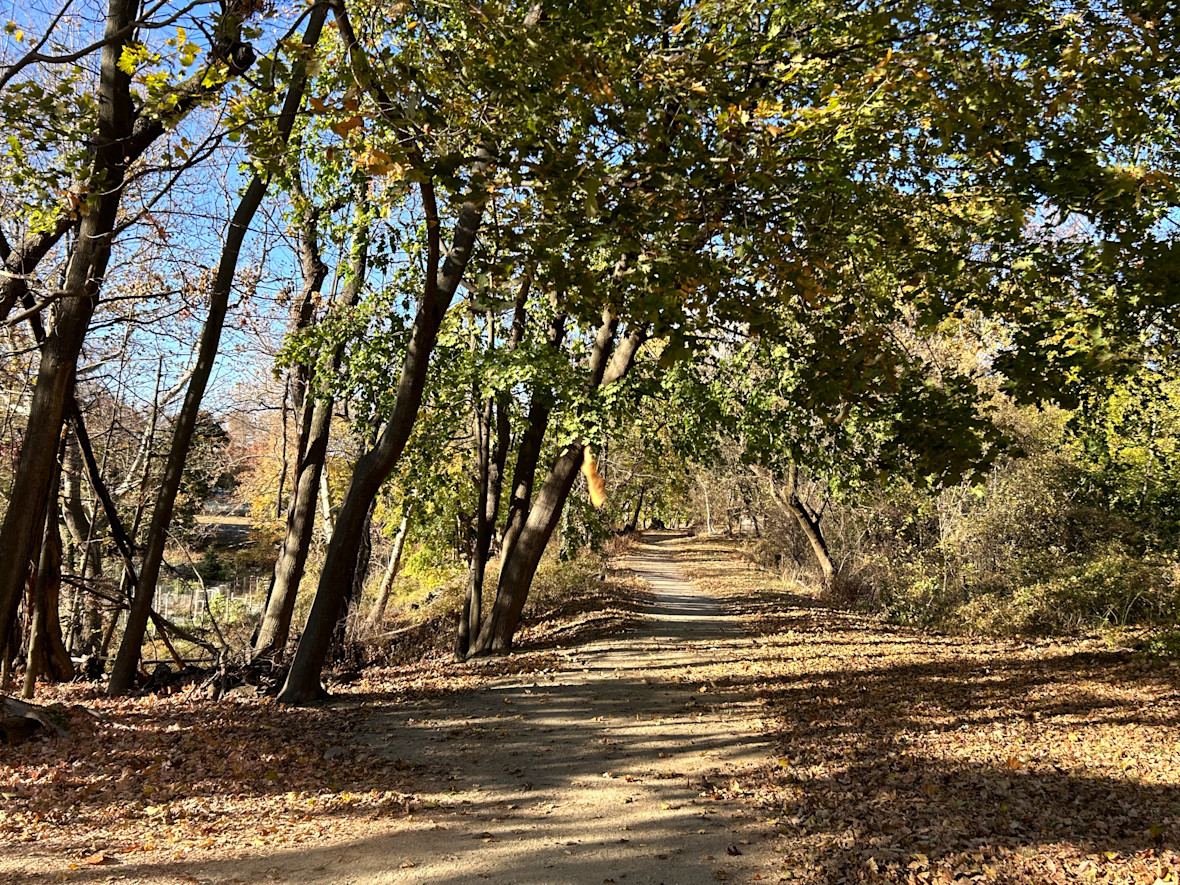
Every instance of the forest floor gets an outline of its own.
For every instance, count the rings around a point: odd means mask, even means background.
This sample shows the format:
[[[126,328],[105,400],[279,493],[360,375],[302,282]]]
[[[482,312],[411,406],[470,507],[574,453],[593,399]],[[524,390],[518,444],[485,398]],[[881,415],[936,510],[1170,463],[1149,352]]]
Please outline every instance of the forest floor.
[[[291,710],[245,691],[214,703],[195,691],[114,701],[74,685],[37,698],[86,705],[71,714],[72,736],[0,749],[0,882],[228,883],[233,882],[543,883],[880,882],[1178,882],[1180,872],[1180,670],[1092,640],[1025,642],[932,636],[826,607],[745,563],[735,541],[648,537],[615,566],[643,577],[649,594],[612,570],[596,603],[523,635],[520,654],[464,667],[441,660],[368,671],[323,707]]]

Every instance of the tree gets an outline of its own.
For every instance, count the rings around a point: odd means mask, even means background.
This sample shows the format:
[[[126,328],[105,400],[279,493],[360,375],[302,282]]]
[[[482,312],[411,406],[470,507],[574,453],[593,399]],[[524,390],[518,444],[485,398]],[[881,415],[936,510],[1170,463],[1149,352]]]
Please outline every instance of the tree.
[[[139,4],[125,0],[113,0],[108,4],[103,38],[90,49],[99,55],[97,101],[88,107],[92,117],[81,124],[92,132],[74,207],[60,207],[43,229],[21,243],[14,253],[5,243],[5,258],[26,277],[66,230],[77,225],[61,290],[66,295],[56,303],[54,321],[42,344],[36,384],[33,391],[26,437],[37,442],[23,447],[0,537],[0,648],[7,648],[32,545],[43,520],[55,469],[52,447],[42,443],[58,438],[72,394],[78,360],[98,298],[119,224],[118,214],[133,165],[167,129],[229,79],[247,70],[255,62],[254,50],[239,37],[247,13],[230,5],[215,26],[216,39],[207,59],[195,73],[138,103],[132,89],[134,65],[144,49],[135,41]],[[13,84],[14,68],[6,72],[5,114],[10,115],[37,92],[34,82]],[[6,277],[0,308],[28,295],[25,279],[10,285]],[[38,62],[38,52],[25,57],[28,63]]]
[[[209,310],[201,335],[195,368],[175,425],[163,481],[157,494],[147,538],[147,548],[116,660],[112,668],[107,690],[112,696],[130,689],[137,670],[144,633],[150,615],[168,530],[205,391],[220,347],[220,340],[242,245],[251,222],[266,194],[270,176],[264,169],[255,172],[245,189],[229,224],[217,269],[212,284]],[[326,17],[326,6],[317,3],[311,10],[302,41],[303,56],[296,59],[274,130],[270,151],[281,151],[290,136],[309,79],[307,54],[314,52]]]
[[[294,483],[286,520],[286,529],[262,621],[253,647],[253,657],[280,656],[287,641],[296,598],[311,542],[317,500],[325,466],[335,398],[325,389],[339,370],[343,346],[337,341],[318,339],[323,343],[297,363],[294,369],[296,405],[301,414]],[[320,256],[314,207],[300,200],[299,247],[304,278],[294,333],[305,332],[312,324],[312,317],[327,270]],[[347,311],[357,305],[363,291],[369,248],[369,217],[365,207],[368,197],[369,177],[361,175],[355,187],[356,215],[350,247],[349,266],[343,270],[344,283],[338,297],[337,311]]]

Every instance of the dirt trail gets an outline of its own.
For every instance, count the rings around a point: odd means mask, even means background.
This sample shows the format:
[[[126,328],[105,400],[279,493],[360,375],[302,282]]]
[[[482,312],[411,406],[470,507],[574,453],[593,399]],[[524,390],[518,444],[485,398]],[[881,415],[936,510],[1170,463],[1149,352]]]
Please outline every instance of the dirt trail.
[[[722,618],[717,601],[692,590],[679,567],[656,545],[645,545],[622,564],[650,583],[656,599],[649,618],[631,634],[581,647],[566,654],[568,665],[553,674],[498,679],[482,690],[411,710],[373,710],[359,739],[373,750],[440,777],[450,788],[426,799],[439,804],[410,825],[352,853],[302,867],[299,879],[378,882],[609,883],[687,885],[752,879],[764,865],[766,831],[741,807],[711,799],[718,773],[764,762],[767,752],[742,701],[686,679],[694,667],[729,659],[750,642]]]
[[[712,799],[717,779],[744,766],[763,764],[769,751],[756,732],[753,712],[742,701],[687,679],[693,668],[732,658],[751,642],[723,618],[716,600],[692,590],[679,567],[656,545],[646,545],[622,564],[649,582],[656,597],[649,619],[628,636],[595,643],[568,653],[568,668],[536,678],[505,678],[476,693],[452,698],[426,709],[373,711],[362,739],[370,748],[449,778],[452,792],[434,797],[440,806],[411,832],[389,836],[374,857],[367,852],[336,860],[321,871],[327,878],[389,882],[605,883],[688,885],[725,880],[750,882],[764,865],[766,831],[741,807]]]
[[[701,682],[695,671],[754,654],[752,643],[710,597],[695,590],[657,538],[614,565],[632,570],[651,585],[655,603],[624,635],[559,651],[560,667],[520,675],[489,677],[480,688],[408,703],[342,701],[341,713],[355,712],[354,729],[324,753],[326,762],[377,756],[408,775],[416,798],[410,816],[378,814],[333,825],[320,839],[300,845],[242,844],[233,859],[191,856],[163,862],[120,860],[113,866],[72,865],[67,872],[52,855],[42,855],[19,881],[114,881],[157,885],[162,882],[435,883],[679,885],[770,880],[773,831],[749,807],[722,797],[729,778],[745,767],[765,765],[769,751],[761,736],[758,708],[740,696]],[[0,848],[0,881],[15,872]]]

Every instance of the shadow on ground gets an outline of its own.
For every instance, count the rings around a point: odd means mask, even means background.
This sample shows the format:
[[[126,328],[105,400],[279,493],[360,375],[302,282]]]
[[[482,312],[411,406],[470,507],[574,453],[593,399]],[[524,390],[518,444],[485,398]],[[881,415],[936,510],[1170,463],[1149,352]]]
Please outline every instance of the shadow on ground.
[[[931,635],[888,625],[868,616],[825,608],[817,599],[784,590],[772,577],[749,570],[734,555],[734,545],[714,541],[691,546],[685,559],[698,562],[692,573],[708,587],[721,580],[741,585],[741,592],[727,595],[726,610],[743,621],[760,646],[745,669],[730,674],[724,685],[741,696],[761,698],[776,721],[777,764],[739,786],[780,820],[788,869],[810,881],[906,881],[916,874],[987,881],[1153,881],[1174,868],[1180,879],[1180,672],[1093,643],[1001,641]]]

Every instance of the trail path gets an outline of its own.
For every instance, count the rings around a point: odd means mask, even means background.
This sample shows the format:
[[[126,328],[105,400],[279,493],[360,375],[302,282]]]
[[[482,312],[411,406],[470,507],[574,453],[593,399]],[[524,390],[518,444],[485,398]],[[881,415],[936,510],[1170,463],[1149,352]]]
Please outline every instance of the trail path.
[[[441,702],[433,708],[378,712],[369,719],[364,740],[372,748],[446,774],[455,793],[440,799],[448,811],[426,818],[411,832],[391,837],[379,850],[336,861],[330,879],[342,874],[355,881],[542,883],[665,883],[671,885],[752,880],[762,866],[766,833],[742,807],[710,799],[718,778],[741,767],[764,763],[767,753],[744,702],[687,679],[694,667],[728,660],[751,644],[722,614],[715,600],[694,590],[669,555],[649,543],[622,564],[649,582],[656,597],[650,618],[630,635],[584,646],[569,654],[569,667],[538,679],[504,678],[482,691]]]
[[[692,589],[680,569],[658,545],[647,544],[622,564],[650,583],[656,599],[649,618],[631,634],[569,651],[567,668],[539,677],[499,679],[483,690],[414,709],[374,711],[360,738],[371,749],[443,777],[450,790],[433,798],[440,805],[414,823],[353,853],[303,867],[300,879],[377,882],[608,883],[685,885],[751,880],[763,866],[766,832],[743,807],[710,799],[719,772],[764,762],[767,752],[742,701],[687,680],[694,667],[726,660],[751,643],[723,618],[715,600]]]

